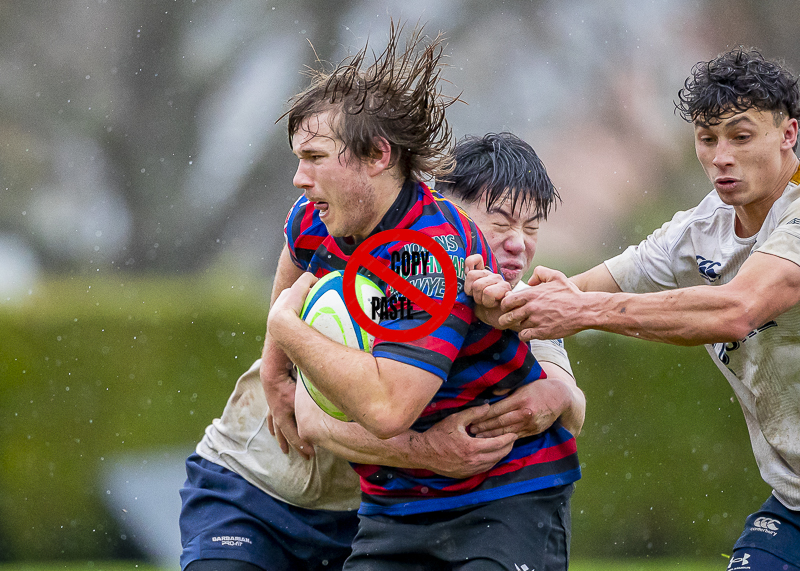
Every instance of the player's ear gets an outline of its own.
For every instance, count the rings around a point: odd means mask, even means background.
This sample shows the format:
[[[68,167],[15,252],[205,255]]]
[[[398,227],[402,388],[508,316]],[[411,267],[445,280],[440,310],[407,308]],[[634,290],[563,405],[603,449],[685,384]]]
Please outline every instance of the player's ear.
[[[391,146],[385,138],[381,137],[377,137],[373,139],[374,145],[374,154],[366,161],[367,173],[371,176],[375,176],[392,167],[392,153]]]
[[[792,117],[787,123],[783,130],[783,138],[781,148],[794,149],[797,142],[798,132],[798,120]]]

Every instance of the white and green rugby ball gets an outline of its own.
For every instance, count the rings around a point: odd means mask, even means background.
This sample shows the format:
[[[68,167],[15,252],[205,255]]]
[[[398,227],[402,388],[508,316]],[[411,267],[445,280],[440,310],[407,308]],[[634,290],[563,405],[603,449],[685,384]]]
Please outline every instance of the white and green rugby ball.
[[[312,288],[306,298],[300,317],[312,327],[327,337],[341,344],[367,352],[371,352],[374,340],[373,336],[363,329],[350,314],[345,304],[343,289],[343,271],[334,271],[321,278]],[[355,281],[356,297],[365,314],[370,318],[372,310],[372,298],[384,298],[384,293],[374,282],[358,273]],[[322,410],[339,421],[350,421],[348,417],[328,400],[313,384],[307,375],[298,368],[298,375],[309,394]],[[376,317],[375,322],[379,321]]]

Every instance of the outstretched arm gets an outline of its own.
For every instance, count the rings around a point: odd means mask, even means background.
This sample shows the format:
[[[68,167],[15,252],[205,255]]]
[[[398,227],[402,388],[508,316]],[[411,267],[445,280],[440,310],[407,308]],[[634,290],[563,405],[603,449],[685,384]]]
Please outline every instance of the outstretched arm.
[[[742,339],[752,330],[770,321],[800,301],[800,266],[786,259],[766,253],[754,252],[730,282],[720,286],[698,286],[653,293],[637,294],[583,291],[563,274],[546,268],[537,267],[531,282],[534,287],[504,297],[500,305],[505,313],[499,320],[505,326],[520,330],[520,337],[524,339],[538,338],[543,339],[564,337],[585,329],[596,329],[644,339],[682,345],[693,345]],[[600,271],[590,270],[595,275],[575,280],[584,287],[591,288],[594,279],[602,279]]]
[[[517,436],[509,433],[493,438],[473,438],[468,432],[469,425],[481,419],[489,411],[489,406],[474,407],[447,417],[422,434],[409,429],[397,436],[384,440],[377,438],[357,423],[339,421],[324,413],[310,397],[302,383],[297,383],[296,406],[298,421],[302,437],[352,462],[416,469],[426,469],[445,476],[456,478],[465,478],[487,471],[509,453]]]

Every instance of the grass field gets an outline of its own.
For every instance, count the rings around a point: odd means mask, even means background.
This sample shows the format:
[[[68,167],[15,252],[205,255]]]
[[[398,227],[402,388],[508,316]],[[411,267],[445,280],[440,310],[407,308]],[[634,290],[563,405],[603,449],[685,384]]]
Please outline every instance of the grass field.
[[[728,562],[720,556],[719,561],[698,561],[671,559],[625,560],[579,560],[571,562],[570,571],[670,571],[674,570],[685,571],[722,571]],[[151,565],[133,562],[105,561],[88,562],[20,563],[0,564],[0,571],[177,571],[177,566],[173,569],[156,567]]]

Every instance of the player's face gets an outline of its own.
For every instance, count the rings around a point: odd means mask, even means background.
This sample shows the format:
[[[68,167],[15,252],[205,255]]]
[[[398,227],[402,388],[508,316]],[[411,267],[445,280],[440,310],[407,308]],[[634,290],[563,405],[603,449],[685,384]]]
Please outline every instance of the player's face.
[[[327,112],[307,118],[292,137],[292,149],[300,161],[292,184],[303,190],[306,197],[318,212],[330,235],[337,237],[353,237],[359,240],[364,239],[380,221],[381,214],[377,212],[374,187],[361,162],[350,155],[349,151],[341,152],[344,146],[341,140],[335,137],[330,127],[331,113]]]
[[[480,228],[494,254],[501,272],[506,280],[513,286],[517,284],[531,265],[536,248],[539,225],[539,219],[533,207],[529,206],[512,210],[508,200],[494,205],[490,210],[486,209],[485,194],[479,200],[465,205],[464,209]]]
[[[786,118],[776,127],[773,112],[751,109],[741,113],[729,113],[718,125],[705,125],[695,121],[695,145],[698,158],[723,202],[735,207],[752,208],[767,205],[767,210],[783,191],[785,148],[791,148],[795,141],[788,142],[787,137],[792,138],[791,120]]]

